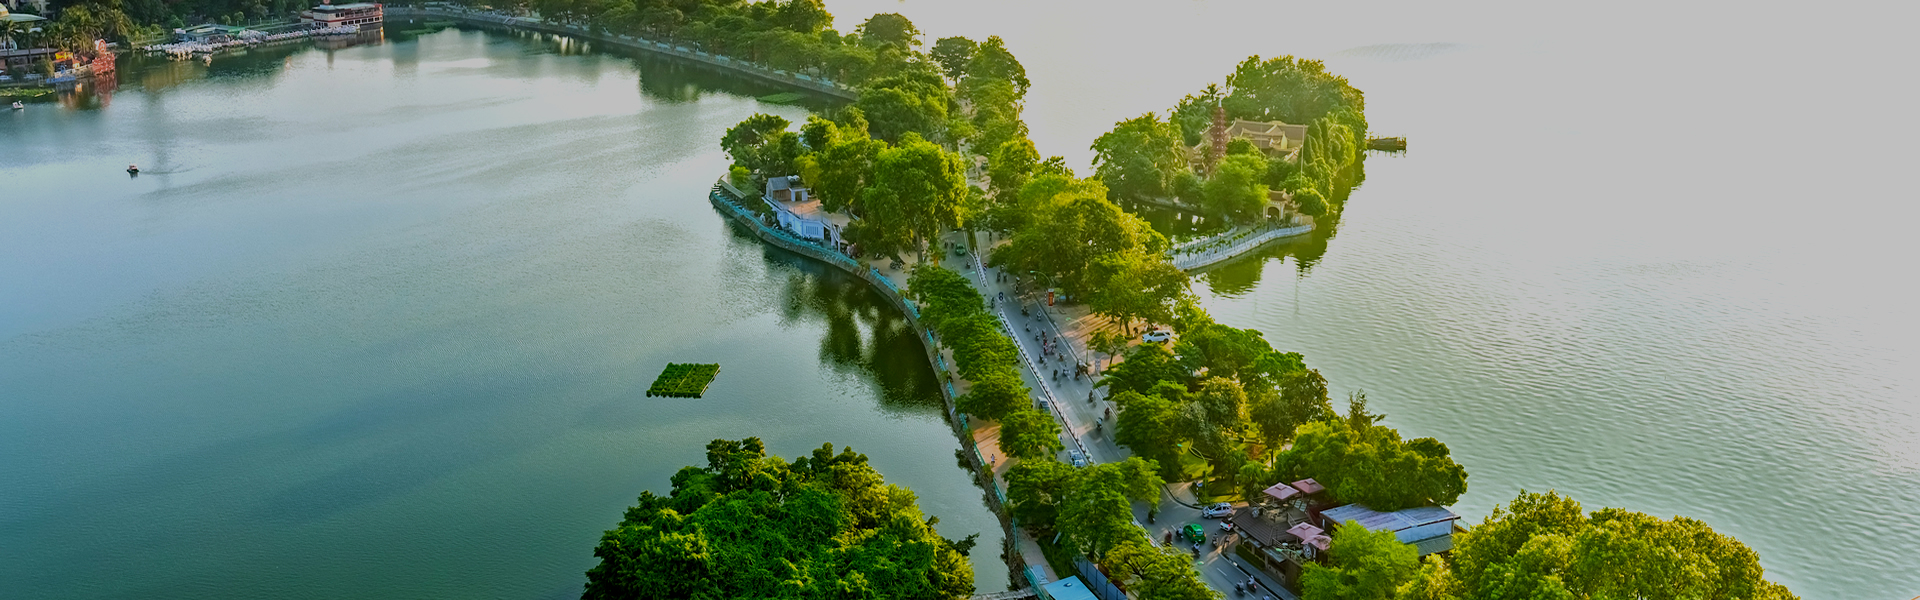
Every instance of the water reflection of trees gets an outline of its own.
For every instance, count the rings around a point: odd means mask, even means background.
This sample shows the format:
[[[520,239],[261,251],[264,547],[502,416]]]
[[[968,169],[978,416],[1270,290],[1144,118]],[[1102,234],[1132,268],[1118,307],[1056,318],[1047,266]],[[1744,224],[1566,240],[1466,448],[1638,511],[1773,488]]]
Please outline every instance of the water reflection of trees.
[[[1249,291],[1259,283],[1271,258],[1282,262],[1292,257],[1296,276],[1306,277],[1323,257],[1331,241],[1338,233],[1339,215],[1320,218],[1324,223],[1308,235],[1277,241],[1253,252],[1195,274],[1194,278],[1203,281],[1216,293],[1231,295]],[[1158,231],[1173,238],[1210,234],[1217,226],[1196,215],[1158,206],[1129,203],[1127,209],[1146,220]]]
[[[781,250],[767,249],[767,260],[791,270],[782,290],[781,319],[790,322],[820,322],[826,326],[818,351],[821,362],[838,372],[870,377],[880,385],[883,405],[894,409],[941,410],[937,383],[925,357],[924,350],[904,316],[866,282],[832,267]]]

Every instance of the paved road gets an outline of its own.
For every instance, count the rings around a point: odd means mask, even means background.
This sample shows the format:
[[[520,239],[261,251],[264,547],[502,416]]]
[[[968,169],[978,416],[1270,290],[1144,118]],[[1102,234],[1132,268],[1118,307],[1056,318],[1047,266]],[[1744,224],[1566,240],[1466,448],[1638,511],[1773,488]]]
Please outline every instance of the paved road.
[[[1061,333],[1042,302],[1028,305],[1028,314],[1023,315],[1011,281],[998,282],[999,270],[984,267],[977,254],[962,259],[963,273],[969,275],[983,295],[996,299],[993,311],[1011,325],[1014,337],[1030,361],[1024,377],[1038,396],[1056,398],[1054,413],[1064,426],[1063,444],[1068,450],[1083,446],[1093,462],[1118,462],[1132,455],[1112,441],[1113,425],[1107,411],[1118,409],[1093,390],[1094,377],[1052,377],[1052,369],[1072,370],[1077,361],[1093,362],[1084,348],[1077,347]],[[1233,585],[1255,576],[1262,585],[1254,598],[1264,596],[1294,600],[1295,596],[1230,552],[1230,545],[1203,547],[1197,567],[1206,583],[1233,599]],[[1135,503],[1135,521],[1147,531],[1151,542],[1161,546],[1167,533],[1190,523],[1203,523],[1210,534],[1219,532],[1217,520],[1202,519],[1194,499],[1184,484],[1174,484],[1162,495],[1154,524],[1147,523],[1148,505]],[[1036,333],[1044,338],[1061,340],[1059,353],[1045,354]],[[1097,396],[1093,402],[1086,401],[1091,392]],[[1096,429],[1096,423],[1104,418],[1105,423]],[[1068,460],[1066,450],[1058,458]],[[948,242],[961,240],[957,235]]]

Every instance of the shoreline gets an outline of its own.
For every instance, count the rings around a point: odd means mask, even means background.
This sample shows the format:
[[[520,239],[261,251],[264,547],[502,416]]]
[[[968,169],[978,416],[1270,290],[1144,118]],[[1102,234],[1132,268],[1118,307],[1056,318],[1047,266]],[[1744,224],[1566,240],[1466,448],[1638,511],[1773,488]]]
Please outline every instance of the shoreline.
[[[468,25],[520,29],[581,38],[622,48],[683,59],[729,72],[850,102],[859,99],[859,90],[842,83],[767,67],[748,61],[706,52],[675,43],[661,42],[627,35],[598,32],[578,26],[557,24],[525,17],[513,17],[468,11],[452,11],[436,8],[417,8],[405,6],[391,6],[386,11],[386,17],[422,17],[448,19]]]

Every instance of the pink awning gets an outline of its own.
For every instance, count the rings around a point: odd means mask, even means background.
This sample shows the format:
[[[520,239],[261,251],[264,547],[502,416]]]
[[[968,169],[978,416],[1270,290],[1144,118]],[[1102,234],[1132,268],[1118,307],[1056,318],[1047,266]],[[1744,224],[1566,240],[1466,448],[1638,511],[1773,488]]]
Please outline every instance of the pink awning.
[[[1315,479],[1307,478],[1292,483],[1291,486],[1304,494],[1314,494],[1325,490],[1324,486],[1318,483]]]
[[[1290,485],[1283,483],[1278,483],[1264,490],[1265,494],[1277,500],[1283,501],[1295,496],[1300,495],[1300,491]]]

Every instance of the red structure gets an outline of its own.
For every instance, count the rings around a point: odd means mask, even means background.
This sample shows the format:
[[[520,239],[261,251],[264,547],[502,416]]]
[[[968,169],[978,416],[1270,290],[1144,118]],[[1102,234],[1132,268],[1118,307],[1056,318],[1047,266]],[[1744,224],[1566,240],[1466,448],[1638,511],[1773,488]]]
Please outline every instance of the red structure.
[[[1206,165],[1207,175],[1212,177],[1214,169],[1224,158],[1228,143],[1227,128],[1224,110],[1222,106],[1217,105],[1213,108],[1212,117],[1212,125],[1209,131],[1211,146]]]

